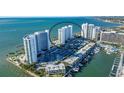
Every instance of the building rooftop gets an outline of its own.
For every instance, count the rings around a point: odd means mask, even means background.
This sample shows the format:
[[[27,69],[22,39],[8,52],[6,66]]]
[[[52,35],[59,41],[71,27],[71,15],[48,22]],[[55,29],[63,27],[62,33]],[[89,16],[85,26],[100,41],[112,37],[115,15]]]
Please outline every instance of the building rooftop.
[[[90,43],[88,44],[76,52],[75,54],[77,54],[81,53],[82,55],[86,53],[91,47],[95,45],[95,43]],[[80,58],[80,57],[73,55],[69,57],[66,59],[62,61],[64,62],[68,62],[66,63],[73,64],[75,62],[77,62]]]
[[[70,63],[68,64],[73,64],[75,62],[80,58],[75,56],[70,56],[70,57],[64,60],[63,62]]]
[[[47,33],[46,30],[44,31],[39,31],[32,33],[34,34],[29,34],[24,36],[23,39],[30,39],[30,37],[34,37],[32,36],[42,33]]]
[[[116,31],[105,31],[103,32],[102,30],[102,33],[116,33]]]
[[[31,34],[28,34],[30,35],[26,35],[22,38],[25,39],[29,39],[35,35]]]
[[[46,69],[49,70],[56,70],[65,69],[65,65],[62,63],[61,63],[57,65],[53,64],[50,64],[46,65]]]

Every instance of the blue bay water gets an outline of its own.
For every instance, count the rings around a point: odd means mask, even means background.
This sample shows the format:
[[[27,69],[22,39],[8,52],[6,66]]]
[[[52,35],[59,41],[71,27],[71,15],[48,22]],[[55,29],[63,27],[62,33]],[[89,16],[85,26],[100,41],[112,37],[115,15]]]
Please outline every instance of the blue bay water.
[[[42,30],[49,29],[54,25],[57,23],[62,22],[73,22],[80,25],[85,22],[95,24],[97,26],[108,27],[119,26],[119,24],[108,23],[97,20],[95,18],[91,17],[62,17],[64,18],[56,17],[58,18],[55,17],[51,18],[0,18],[0,76],[29,76],[21,70],[17,68],[17,67],[10,63],[6,61],[6,57],[7,53],[15,51],[17,49],[16,46],[21,45],[23,44],[22,37],[28,34],[32,33],[36,31],[40,31]],[[59,25],[58,27],[54,29],[53,30],[51,34],[53,35],[51,36],[57,35],[57,28],[58,28],[61,26]],[[74,31],[76,32],[80,31],[79,27],[76,27],[76,24],[74,27]]]

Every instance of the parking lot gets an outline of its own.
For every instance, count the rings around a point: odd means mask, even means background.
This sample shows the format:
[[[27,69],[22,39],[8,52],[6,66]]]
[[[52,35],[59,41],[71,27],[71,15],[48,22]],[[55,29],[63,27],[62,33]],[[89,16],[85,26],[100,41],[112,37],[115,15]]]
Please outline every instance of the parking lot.
[[[76,38],[76,37],[72,39],[67,41],[64,45],[55,46],[51,47],[51,49],[47,51],[43,52],[39,58],[39,61],[42,62],[50,62],[63,60],[63,59],[68,57],[69,56],[73,54],[78,50],[84,46],[89,42],[87,41],[86,41],[82,38],[81,37],[79,38],[80,37]]]

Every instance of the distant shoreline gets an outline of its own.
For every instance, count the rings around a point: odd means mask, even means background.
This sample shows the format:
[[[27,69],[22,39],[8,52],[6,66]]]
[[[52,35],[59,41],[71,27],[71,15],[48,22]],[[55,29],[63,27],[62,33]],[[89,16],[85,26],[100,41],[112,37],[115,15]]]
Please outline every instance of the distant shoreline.
[[[115,22],[112,21],[108,19],[104,19],[99,17],[93,17],[96,19],[104,22],[116,24],[124,25],[123,23]],[[118,27],[117,25],[116,27]]]

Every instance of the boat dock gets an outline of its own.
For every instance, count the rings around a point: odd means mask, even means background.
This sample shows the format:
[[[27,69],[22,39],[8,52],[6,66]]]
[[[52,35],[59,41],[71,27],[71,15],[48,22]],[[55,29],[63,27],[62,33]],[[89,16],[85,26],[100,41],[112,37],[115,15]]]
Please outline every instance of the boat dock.
[[[62,61],[63,62],[67,63],[73,66],[72,67],[72,68],[67,71],[64,76],[64,77],[67,76],[69,75],[67,74],[71,74],[69,73],[75,69],[72,69],[76,67],[75,66],[85,60],[85,58],[87,58],[92,52],[95,47],[96,44],[92,42],[86,45],[75,53],[75,54]]]
[[[119,77],[121,75],[123,67],[124,57],[124,53],[122,52],[119,56],[114,59],[114,61],[111,71],[109,75],[111,77]]]

